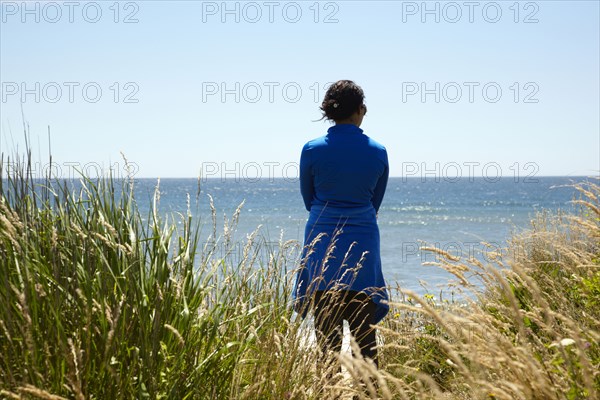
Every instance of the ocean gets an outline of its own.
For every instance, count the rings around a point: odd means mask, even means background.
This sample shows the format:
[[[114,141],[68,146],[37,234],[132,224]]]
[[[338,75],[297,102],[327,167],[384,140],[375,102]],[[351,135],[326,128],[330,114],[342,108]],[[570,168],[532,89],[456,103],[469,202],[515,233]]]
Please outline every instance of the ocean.
[[[378,219],[380,229],[382,265],[387,284],[421,293],[448,293],[446,285],[453,277],[441,269],[426,264],[435,260],[434,253],[418,250],[422,246],[435,247],[463,257],[474,256],[485,262],[489,253],[505,245],[512,234],[526,229],[536,212],[564,210],[571,211],[575,207],[569,202],[578,196],[572,184],[588,180],[584,177],[539,177],[516,181],[512,178],[489,180],[482,178],[466,179],[454,182],[433,179],[391,177],[389,181]],[[281,248],[279,244],[288,241],[297,241],[296,251],[288,254],[286,268],[291,270],[297,265],[308,213],[304,208],[297,179],[276,178],[272,179],[170,179],[160,179],[158,208],[161,215],[173,217],[179,225],[188,210],[201,226],[201,246],[213,231],[210,200],[212,196],[217,216],[217,235],[222,235],[225,222],[230,221],[238,206],[243,202],[237,224],[233,230],[233,243],[220,249],[232,260],[241,259],[247,236],[256,230],[262,250],[257,252],[259,262],[266,262],[270,253]],[[148,214],[157,183],[157,179],[135,179],[136,200],[143,216]]]

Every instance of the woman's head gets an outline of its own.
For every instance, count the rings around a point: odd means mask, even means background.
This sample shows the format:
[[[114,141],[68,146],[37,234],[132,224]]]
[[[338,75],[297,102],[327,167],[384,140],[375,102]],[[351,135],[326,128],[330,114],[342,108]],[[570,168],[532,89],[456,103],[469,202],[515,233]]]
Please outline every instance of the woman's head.
[[[350,80],[339,80],[331,85],[328,89],[326,93],[320,108],[323,114],[323,118],[337,122],[349,120],[357,112],[362,115],[361,110],[364,106],[364,113],[366,113],[366,107],[364,104],[364,92],[360,86]]]

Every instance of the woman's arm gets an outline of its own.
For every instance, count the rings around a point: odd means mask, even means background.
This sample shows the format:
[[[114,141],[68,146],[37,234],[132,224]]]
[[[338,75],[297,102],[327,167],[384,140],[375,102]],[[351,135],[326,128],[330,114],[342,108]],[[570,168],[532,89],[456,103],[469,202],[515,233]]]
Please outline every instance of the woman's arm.
[[[300,189],[306,209],[310,211],[314,194],[314,184],[310,159],[310,154],[305,144],[301,154],[299,171],[300,177]]]
[[[380,207],[386,190],[389,174],[389,166],[387,156],[387,151],[384,154],[384,160],[385,166],[383,174],[379,178],[375,188],[373,197],[372,202],[377,213]]]

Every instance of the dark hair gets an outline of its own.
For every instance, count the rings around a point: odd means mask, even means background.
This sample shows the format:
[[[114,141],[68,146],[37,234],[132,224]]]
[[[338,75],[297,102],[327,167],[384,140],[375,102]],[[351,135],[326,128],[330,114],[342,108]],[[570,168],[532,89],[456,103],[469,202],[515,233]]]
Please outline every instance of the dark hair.
[[[331,85],[328,89],[326,93],[320,108],[323,114],[321,119],[325,118],[329,120],[338,121],[348,118],[358,110],[364,102],[364,92],[360,86],[350,80],[339,80]]]

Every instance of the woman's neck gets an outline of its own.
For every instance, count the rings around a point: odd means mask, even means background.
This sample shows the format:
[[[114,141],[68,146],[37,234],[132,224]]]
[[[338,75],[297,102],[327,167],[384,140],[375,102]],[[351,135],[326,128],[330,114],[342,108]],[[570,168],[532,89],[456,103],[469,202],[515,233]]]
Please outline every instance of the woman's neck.
[[[336,121],[336,125],[341,124],[352,124],[358,126],[356,127],[360,127],[362,121],[358,121],[354,118],[346,118],[348,119],[340,120]]]

